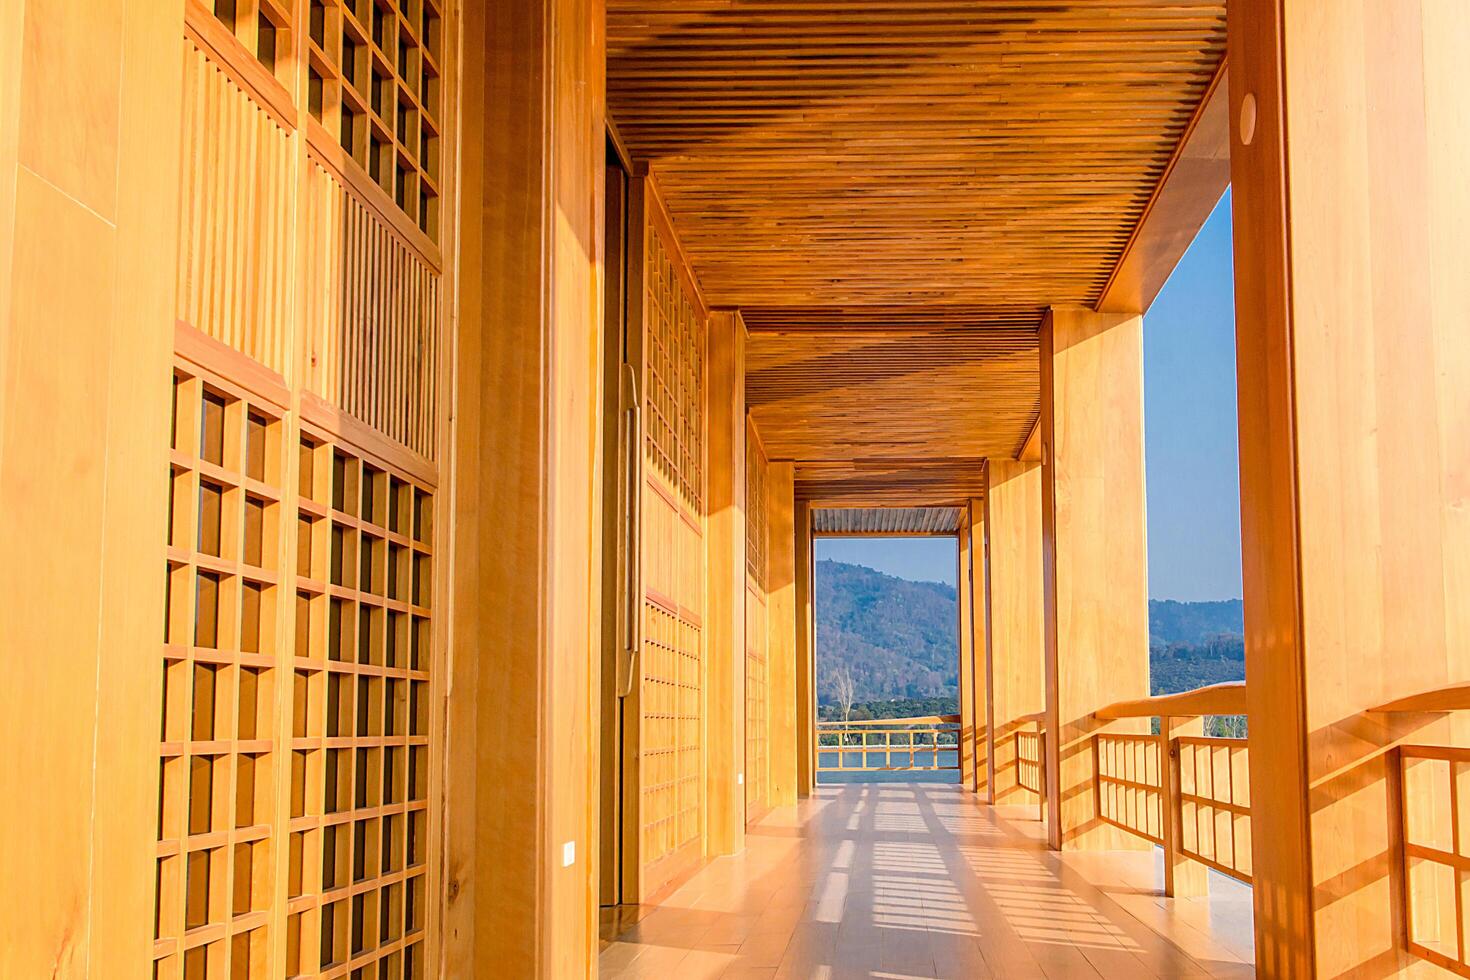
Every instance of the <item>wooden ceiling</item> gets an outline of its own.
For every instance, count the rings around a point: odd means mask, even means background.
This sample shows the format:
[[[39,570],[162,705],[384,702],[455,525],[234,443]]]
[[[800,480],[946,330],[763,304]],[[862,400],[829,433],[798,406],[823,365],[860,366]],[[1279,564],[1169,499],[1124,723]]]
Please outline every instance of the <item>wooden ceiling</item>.
[[[895,467],[902,461],[1014,455],[1030,430],[1039,406],[1035,332],[1048,305],[1094,305],[1100,300],[1221,63],[1225,42],[1225,0],[608,0],[609,106],[621,138],[634,159],[650,166],[706,297],[712,306],[739,307],[750,329],[748,399],[772,459],[820,464],[860,458]]]
[[[952,535],[957,533],[961,516],[965,511],[959,507],[864,507],[860,508],[815,508],[812,513],[812,529],[817,535],[834,536],[927,536]]]

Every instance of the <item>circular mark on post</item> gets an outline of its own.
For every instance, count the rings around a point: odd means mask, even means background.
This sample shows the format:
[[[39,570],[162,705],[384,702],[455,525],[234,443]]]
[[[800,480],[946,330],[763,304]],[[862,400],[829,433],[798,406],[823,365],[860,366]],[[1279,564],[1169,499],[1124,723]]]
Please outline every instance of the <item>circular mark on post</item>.
[[[1247,93],[1243,98],[1240,106],[1239,133],[1242,145],[1249,146],[1254,138],[1257,121],[1257,109],[1256,100],[1253,93]]]

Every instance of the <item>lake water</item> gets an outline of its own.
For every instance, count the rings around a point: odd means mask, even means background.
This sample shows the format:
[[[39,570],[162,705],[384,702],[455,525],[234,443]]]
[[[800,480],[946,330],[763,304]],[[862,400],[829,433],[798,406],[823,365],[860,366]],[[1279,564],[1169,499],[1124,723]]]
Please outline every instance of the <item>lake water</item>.
[[[960,782],[960,771],[955,768],[938,770],[915,770],[893,769],[878,771],[855,771],[849,772],[821,771],[817,772],[817,784],[822,785],[857,783],[918,782],[955,784]],[[931,750],[895,750],[887,756],[887,764],[893,766],[911,765],[934,766],[935,751]],[[882,750],[865,753],[867,761],[859,764],[859,753],[849,750],[842,763],[855,769],[860,765],[876,767],[885,765],[885,754]],[[958,749],[940,749],[938,765],[958,767]],[[837,766],[839,753],[818,750],[819,766]]]

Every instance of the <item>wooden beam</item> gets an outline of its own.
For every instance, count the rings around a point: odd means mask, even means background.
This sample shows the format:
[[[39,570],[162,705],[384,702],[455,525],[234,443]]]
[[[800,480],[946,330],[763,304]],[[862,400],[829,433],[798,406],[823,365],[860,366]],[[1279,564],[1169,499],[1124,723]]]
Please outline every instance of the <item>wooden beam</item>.
[[[1223,59],[1195,111],[1094,309],[1114,313],[1147,310],[1230,184],[1228,89],[1226,65]]]
[[[1042,524],[1046,670],[1048,834],[1053,848],[1113,849],[1137,847],[1139,840],[1102,822],[1097,815],[1092,738],[1099,725],[1093,713],[1107,703],[1148,694],[1148,641],[1142,409],[1142,318],[1138,315],[1101,314],[1079,308],[1051,309],[1042,332]]]
[[[1099,709],[1094,714],[1099,720],[1113,720],[1131,718],[1173,717],[1179,718],[1203,716],[1240,715],[1247,713],[1246,686],[1244,682],[1227,682],[1178,693],[1116,702]]]
[[[745,759],[746,673],[746,422],[744,404],[744,327],[737,312],[721,310],[711,315],[707,361],[708,397],[707,538],[708,570],[706,636],[706,764],[707,852],[713,855],[732,854],[743,848],[746,816],[744,779],[750,778]]]
[[[1409,694],[1454,686],[1470,675],[1470,524],[1464,517],[1464,475],[1470,467],[1470,341],[1463,327],[1470,304],[1470,200],[1462,174],[1470,146],[1463,96],[1465,51],[1470,50],[1470,5],[1429,0],[1329,5],[1308,0],[1232,0],[1228,8],[1232,185],[1245,621],[1257,967],[1272,976],[1404,976],[1431,967],[1406,950],[1402,897],[1421,883],[1404,879],[1402,807],[1412,824],[1449,826],[1451,787],[1400,786],[1396,744],[1461,744],[1455,718],[1374,711]]]

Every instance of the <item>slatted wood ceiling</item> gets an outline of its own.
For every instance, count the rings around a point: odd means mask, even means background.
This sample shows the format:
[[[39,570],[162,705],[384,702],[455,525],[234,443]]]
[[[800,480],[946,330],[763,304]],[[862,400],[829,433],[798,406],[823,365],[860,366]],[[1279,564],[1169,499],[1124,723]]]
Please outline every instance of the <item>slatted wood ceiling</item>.
[[[937,0],[608,0],[609,98],[612,115],[632,156],[650,165],[710,304],[740,307],[752,334],[748,380],[750,404],[772,458],[807,462],[1012,456],[1026,437],[1039,407],[1035,333],[1047,305],[1095,304],[1224,54],[1224,0],[1028,0],[1024,3]]]
[[[954,535],[957,531],[963,510],[958,507],[865,507],[861,508],[815,508],[812,512],[813,531],[820,535]]]

